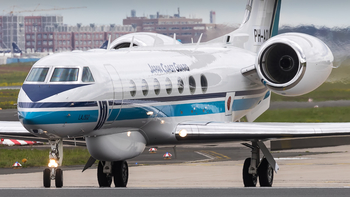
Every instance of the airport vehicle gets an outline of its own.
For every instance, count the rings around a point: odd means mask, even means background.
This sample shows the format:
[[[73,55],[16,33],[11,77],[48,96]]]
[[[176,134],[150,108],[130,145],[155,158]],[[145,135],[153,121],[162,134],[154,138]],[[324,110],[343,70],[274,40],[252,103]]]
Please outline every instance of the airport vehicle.
[[[115,187],[126,187],[128,179],[128,166],[126,160],[137,156],[142,153],[146,146],[174,144],[246,140],[245,145],[252,149],[251,155],[245,160],[243,168],[243,182],[246,187],[255,187],[259,178],[260,186],[272,186],[274,171],[278,171],[278,165],[262,141],[270,138],[310,136],[339,135],[349,134],[349,124],[256,123],[252,122],[269,108],[271,92],[286,96],[302,95],[315,89],[327,79],[332,69],[333,55],[329,48],[317,38],[299,33],[277,34],[281,0],[248,0],[244,19],[240,28],[233,32],[205,43],[181,44],[176,39],[153,33],[134,33],[123,36],[115,40],[104,49],[96,49],[85,52],[76,51],[51,55],[41,59],[33,66],[24,83],[18,97],[18,114],[21,124],[33,135],[49,139],[51,147],[49,168],[44,170],[43,181],[45,187],[50,187],[51,179],[55,181],[56,187],[63,187],[63,176],[61,167],[63,157],[62,140],[80,137],[84,137],[91,156],[84,169],[90,167],[95,161],[99,160],[97,172],[99,187],[110,187],[113,178]],[[249,122],[238,122],[245,116]],[[260,149],[264,155],[260,159]]]

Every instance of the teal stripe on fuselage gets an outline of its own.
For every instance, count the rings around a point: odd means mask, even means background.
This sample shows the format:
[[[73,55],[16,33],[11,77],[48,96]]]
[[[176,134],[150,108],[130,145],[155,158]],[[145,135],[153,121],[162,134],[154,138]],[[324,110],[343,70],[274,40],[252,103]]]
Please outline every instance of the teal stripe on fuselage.
[[[119,120],[127,120],[144,119],[156,117],[173,117],[192,116],[225,113],[225,100],[217,101],[197,103],[175,104],[171,105],[151,106],[136,104],[129,105],[131,108],[126,108],[109,110],[110,114],[107,121]],[[20,120],[21,118],[24,124],[34,125],[35,124],[59,124],[82,123],[97,122],[99,113],[98,110],[84,110],[82,111],[54,111],[32,112],[27,112],[19,111]],[[233,111],[247,110],[252,108],[264,97],[257,97],[259,98],[240,99],[234,100],[232,107]],[[148,115],[146,114],[152,110],[153,115]]]
[[[183,104],[170,105],[152,106],[140,106],[134,103],[131,108],[127,108],[119,109],[114,109],[107,121],[113,121],[119,113],[117,120],[121,120],[140,119],[152,117],[175,117],[188,116],[201,115],[221,113],[225,112],[225,101],[216,101],[214,102],[195,103]],[[152,111],[154,115],[147,115],[147,112],[149,112]]]
[[[29,112],[19,111],[19,118],[23,120],[23,124],[33,125],[38,124],[61,124],[80,123],[84,123],[97,122],[98,118],[98,110],[84,110],[80,111],[51,111],[33,112]]]
[[[133,107],[127,108],[117,109],[113,109],[107,121],[119,120],[123,120],[144,119],[152,117],[178,117],[187,116],[204,115],[221,113],[225,113],[225,101],[214,101],[212,102],[195,103],[181,104],[170,105],[152,106],[145,106],[136,104],[130,105]],[[235,111],[247,110],[255,107],[258,103],[263,97],[259,98],[239,99],[233,101],[232,108]],[[149,112],[152,111],[154,115],[147,115],[147,112]]]

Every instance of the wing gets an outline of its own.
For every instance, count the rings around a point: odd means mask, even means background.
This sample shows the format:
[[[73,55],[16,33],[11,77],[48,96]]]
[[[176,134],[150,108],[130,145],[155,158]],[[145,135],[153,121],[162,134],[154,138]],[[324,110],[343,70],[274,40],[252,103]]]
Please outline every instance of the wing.
[[[38,141],[47,142],[48,138],[40,137],[34,135],[27,131],[19,121],[0,121],[0,138],[13,139],[21,140],[34,141]],[[63,142],[65,144],[75,145],[82,146],[86,146],[85,141],[83,138],[77,138],[75,139],[64,139]]]
[[[260,140],[273,138],[294,137],[328,136],[335,135],[350,135],[350,123],[257,123],[235,122],[186,122],[178,125],[173,133],[179,141],[184,141],[189,140],[193,141],[202,140],[242,140],[251,140],[258,139]]]

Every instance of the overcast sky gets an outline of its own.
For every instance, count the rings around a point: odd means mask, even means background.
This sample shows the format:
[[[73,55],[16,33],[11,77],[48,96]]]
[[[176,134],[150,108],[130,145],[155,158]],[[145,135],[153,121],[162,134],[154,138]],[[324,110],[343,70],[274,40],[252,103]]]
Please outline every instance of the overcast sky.
[[[12,6],[16,6],[14,10],[17,11],[40,9],[48,9],[57,7],[64,8],[85,6],[88,8],[82,9],[77,9],[57,10],[41,12],[24,12],[20,15],[62,15],[65,24],[74,25],[77,23],[83,23],[83,25],[89,25],[90,23],[103,24],[122,24],[122,19],[130,15],[130,10],[135,9],[137,16],[146,16],[154,14],[158,11],[162,14],[174,15],[180,7],[180,16],[202,18],[204,23],[209,23],[209,12],[212,10],[216,11],[216,19],[217,23],[226,24],[236,24],[241,23],[246,4],[246,0],[11,0],[1,1],[2,16],[12,10]],[[350,0],[282,0],[282,5],[280,25],[298,25],[303,24],[310,25],[334,27],[346,27],[350,26],[349,12],[350,4]]]

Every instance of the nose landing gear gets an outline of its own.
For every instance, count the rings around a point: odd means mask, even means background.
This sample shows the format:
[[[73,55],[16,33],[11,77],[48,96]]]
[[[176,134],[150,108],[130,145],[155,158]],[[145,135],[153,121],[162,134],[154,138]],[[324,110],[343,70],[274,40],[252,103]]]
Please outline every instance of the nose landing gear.
[[[63,185],[63,172],[60,166],[62,166],[63,154],[63,143],[62,139],[57,139],[59,140],[49,140],[49,142],[51,146],[51,150],[49,154],[49,157],[50,161],[48,165],[49,168],[46,168],[43,172],[43,183],[44,187],[49,188],[51,185],[51,180],[55,180],[55,186],[60,189]]]

